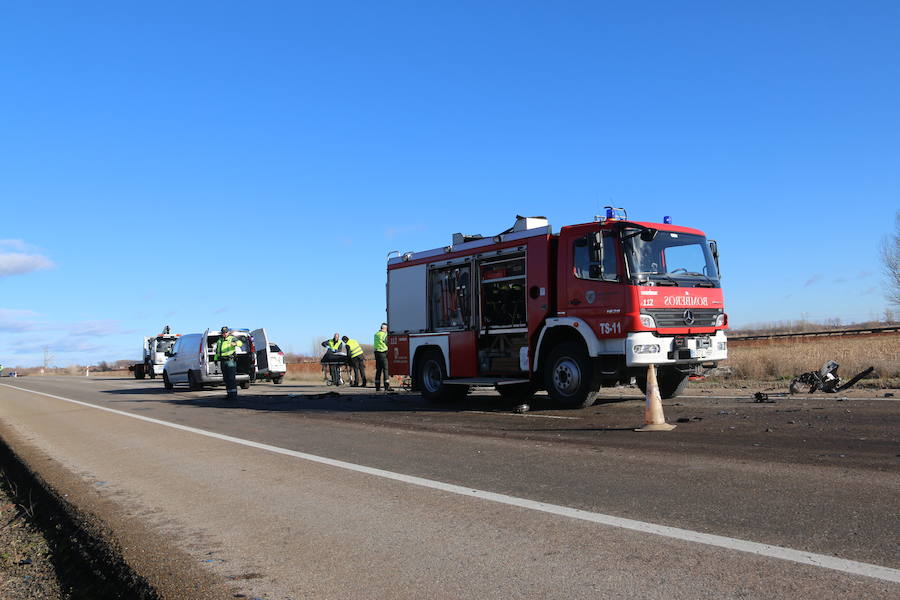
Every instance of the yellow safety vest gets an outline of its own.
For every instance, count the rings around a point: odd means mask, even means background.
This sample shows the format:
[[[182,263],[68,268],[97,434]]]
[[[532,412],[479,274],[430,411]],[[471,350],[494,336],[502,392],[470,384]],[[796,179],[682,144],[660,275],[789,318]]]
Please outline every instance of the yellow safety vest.
[[[350,353],[350,357],[354,358],[362,355],[364,352],[359,343],[355,339],[351,339],[346,342]]]
[[[379,330],[374,335],[374,351],[379,352],[385,352],[388,350],[388,346],[386,342],[387,337],[387,333],[383,331]]]
[[[228,336],[222,337],[217,341],[216,347],[215,360],[218,361],[224,358],[226,359],[231,358],[235,355],[237,347],[242,346],[242,342],[233,336]]]
[[[333,339],[328,341],[328,345],[331,350],[335,352],[339,352],[338,351],[343,342],[341,340],[335,341]]]

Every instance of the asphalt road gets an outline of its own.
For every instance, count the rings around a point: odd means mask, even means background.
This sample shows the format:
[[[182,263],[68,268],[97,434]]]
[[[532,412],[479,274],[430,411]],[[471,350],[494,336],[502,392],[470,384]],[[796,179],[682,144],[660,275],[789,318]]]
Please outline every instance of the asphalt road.
[[[475,394],[463,405],[429,405],[413,394],[381,395],[354,389],[263,384],[243,392],[236,403],[225,402],[220,391],[166,393],[158,381],[67,377],[24,377],[0,385],[0,433],[55,485],[107,523],[122,542],[127,559],[171,597],[228,598],[235,594],[267,598],[900,598],[900,402],[875,392],[778,398],[774,404],[754,404],[745,390],[735,397],[708,390],[665,403],[668,421],[686,420],[670,433],[634,433],[642,415],[641,397],[633,390],[610,390],[603,404],[577,411],[555,411],[538,397],[531,412],[516,415],[492,393]],[[147,418],[142,421],[95,406]]]

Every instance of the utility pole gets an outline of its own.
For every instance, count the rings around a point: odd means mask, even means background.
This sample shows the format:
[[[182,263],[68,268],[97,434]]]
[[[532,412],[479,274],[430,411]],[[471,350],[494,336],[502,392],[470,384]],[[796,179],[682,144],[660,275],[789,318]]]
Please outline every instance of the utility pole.
[[[43,367],[41,372],[43,373],[50,367],[50,362],[54,359],[50,352],[48,346],[43,347]]]

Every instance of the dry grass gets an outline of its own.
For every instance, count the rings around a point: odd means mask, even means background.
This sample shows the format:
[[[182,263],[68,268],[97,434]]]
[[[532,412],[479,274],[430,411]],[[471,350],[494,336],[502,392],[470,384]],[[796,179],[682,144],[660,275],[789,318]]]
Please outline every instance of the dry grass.
[[[788,380],[801,373],[817,369],[828,360],[836,360],[840,365],[839,373],[844,380],[873,365],[876,371],[869,377],[879,379],[881,384],[896,383],[900,378],[900,335],[879,335],[875,336],[834,337],[802,339],[770,340],[729,344],[729,359],[723,364],[731,367],[734,379],[759,380]]]

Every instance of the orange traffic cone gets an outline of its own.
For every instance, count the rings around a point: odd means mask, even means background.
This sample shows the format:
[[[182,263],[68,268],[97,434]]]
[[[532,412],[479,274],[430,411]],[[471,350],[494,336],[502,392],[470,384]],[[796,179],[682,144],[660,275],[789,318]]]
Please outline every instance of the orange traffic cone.
[[[670,431],[677,426],[666,423],[664,415],[659,391],[655,365],[648,366],[646,389],[646,401],[644,415],[645,426],[634,430],[639,432],[662,431]]]

